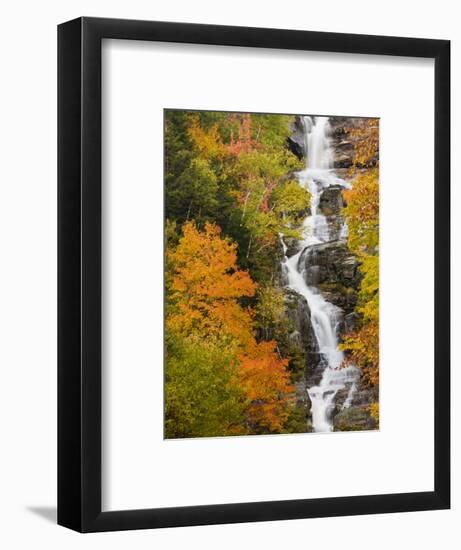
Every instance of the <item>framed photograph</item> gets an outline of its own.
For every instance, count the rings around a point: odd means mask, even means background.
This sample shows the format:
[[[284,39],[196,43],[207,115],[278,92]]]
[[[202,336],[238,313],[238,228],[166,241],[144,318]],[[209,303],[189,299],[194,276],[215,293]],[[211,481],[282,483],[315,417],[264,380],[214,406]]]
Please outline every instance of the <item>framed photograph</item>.
[[[83,17],[58,26],[58,211],[59,252],[58,371],[58,524],[83,532],[444,509],[450,507],[450,234],[450,41],[283,30],[89,18]]]

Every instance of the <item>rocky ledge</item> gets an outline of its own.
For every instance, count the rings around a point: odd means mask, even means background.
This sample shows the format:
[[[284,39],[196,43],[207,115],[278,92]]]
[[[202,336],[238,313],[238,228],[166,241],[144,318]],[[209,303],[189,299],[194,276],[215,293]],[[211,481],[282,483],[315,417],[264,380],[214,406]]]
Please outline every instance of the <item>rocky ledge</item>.
[[[348,248],[344,241],[333,241],[326,243],[315,245],[304,250],[299,259],[299,267],[304,276],[307,285],[318,287],[325,299],[342,309],[347,314],[352,314],[357,301],[357,294],[362,276],[359,269],[360,263],[357,258]]]

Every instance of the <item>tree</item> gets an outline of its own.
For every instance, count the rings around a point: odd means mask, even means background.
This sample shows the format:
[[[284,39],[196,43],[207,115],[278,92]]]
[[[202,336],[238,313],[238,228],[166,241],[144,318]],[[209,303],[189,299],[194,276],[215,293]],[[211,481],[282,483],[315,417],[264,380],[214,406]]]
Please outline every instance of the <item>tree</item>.
[[[188,410],[200,410],[194,399],[205,389],[194,376],[216,379],[215,386],[230,392],[231,388],[243,392],[243,415],[239,425],[242,432],[263,433],[279,431],[292,407],[290,377],[302,361],[289,345],[288,328],[281,318],[266,330],[261,328],[258,308],[261,293],[256,294],[258,287],[266,289],[266,297],[281,302],[274,285],[274,259],[279,253],[279,236],[300,236],[301,221],[309,204],[309,194],[289,175],[303,166],[286,146],[293,116],[240,113],[165,111],[165,208],[167,221],[166,288],[166,309],[168,398],[172,403],[187,402],[183,415],[179,406],[170,407],[168,413],[172,432],[195,433],[227,432],[231,429],[224,419],[218,429],[209,418],[202,426]],[[226,361],[218,361],[211,349],[226,350]],[[207,395],[204,399],[210,407],[217,406],[214,397]],[[213,368],[206,361],[214,361]],[[208,418],[203,411],[200,418]]]
[[[280,359],[275,350],[276,344],[272,341],[254,342],[249,349],[239,356],[241,363],[239,372],[241,384],[250,402],[246,411],[250,425],[257,433],[265,429],[269,432],[277,432],[281,431],[295,402],[290,403],[286,397],[293,392],[289,378],[289,374],[286,368],[288,364],[288,359]]]
[[[244,412],[247,402],[244,392],[237,384],[237,366],[236,359],[218,339],[195,339],[167,332],[166,358],[167,364],[165,380],[165,438],[204,437],[231,435],[239,435],[245,433]]]
[[[378,168],[372,168],[356,176],[351,189],[344,192],[346,206],[343,212],[347,220],[349,229],[348,243],[350,248],[356,253],[361,262],[360,269],[363,275],[359,292],[359,298],[356,310],[360,316],[360,321],[358,329],[345,336],[342,347],[348,354],[345,362],[352,363],[361,368],[363,381],[370,386],[377,386],[379,382],[379,191]],[[377,127],[371,121],[366,125],[362,138],[358,143],[356,151],[356,165],[367,165],[375,158],[378,141]],[[379,413],[377,406],[372,409],[376,420]]]
[[[183,235],[175,249],[167,251],[167,264],[173,272],[168,276],[166,329],[168,337],[188,342],[187,354],[172,351],[167,357],[167,380],[176,379],[174,373],[183,372],[185,368],[195,369],[189,376],[199,376],[202,381],[188,385],[196,388],[192,397],[200,395],[204,378],[227,380],[224,384],[226,395],[231,391],[226,384],[232,383],[234,387],[231,393],[235,399],[237,389],[243,392],[247,401],[244,407],[245,427],[240,428],[254,432],[279,430],[289,414],[290,403],[285,396],[292,391],[287,370],[288,360],[279,357],[274,341],[256,342],[254,315],[253,309],[241,305],[241,300],[254,296],[256,288],[248,273],[237,268],[236,244],[221,236],[220,228],[214,224],[207,223],[201,232],[192,221],[183,225]],[[204,346],[222,350],[222,361],[216,361],[210,371],[206,364],[213,356],[204,352]],[[178,394],[185,400],[187,392],[176,390],[166,395],[179,402]],[[187,424],[187,419],[177,420],[180,415],[177,405],[174,409],[175,426]],[[207,359],[199,359],[198,348]],[[172,388],[182,387],[178,382]],[[184,360],[188,361],[189,367],[185,367]]]
[[[183,235],[176,249],[167,251],[167,257],[174,266],[175,272],[170,284],[169,301],[172,305],[167,321],[167,327],[178,333],[188,334],[193,331],[204,337],[227,334],[231,337],[245,343],[251,339],[252,312],[247,308],[241,307],[238,300],[243,297],[254,296],[256,286],[247,272],[238,269],[237,262],[236,245],[228,240],[220,237],[220,228],[214,224],[206,223],[203,231],[199,231],[194,222],[189,222],[183,225]]]
[[[356,177],[353,182],[352,188],[343,192],[344,197],[347,205],[344,210],[344,214],[347,218],[349,231],[349,247],[355,252],[359,254],[377,254],[379,242],[379,182],[377,169],[372,169]]]
[[[362,119],[357,127],[351,130],[348,137],[354,141],[354,168],[368,168],[379,165],[379,119],[373,118],[368,119]]]
[[[215,217],[218,204],[218,182],[216,174],[212,169],[208,160],[201,158],[193,158],[189,165],[177,178],[175,184],[170,186],[168,201],[170,215],[179,222],[183,222],[193,218],[199,223],[203,223],[206,220],[210,220]]]
[[[307,216],[307,211],[310,207],[310,193],[295,180],[289,180],[279,185],[274,189],[271,200],[272,207],[277,216],[283,220],[284,224],[285,236],[289,236],[300,237],[298,229],[303,220]],[[294,234],[289,235],[291,229]]]

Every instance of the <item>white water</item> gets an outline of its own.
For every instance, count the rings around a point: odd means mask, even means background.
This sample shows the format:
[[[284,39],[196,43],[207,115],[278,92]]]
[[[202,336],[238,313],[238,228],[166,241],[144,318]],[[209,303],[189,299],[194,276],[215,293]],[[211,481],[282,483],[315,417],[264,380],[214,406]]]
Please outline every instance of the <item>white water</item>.
[[[311,214],[303,221],[303,235],[300,252],[289,258],[285,257],[283,261],[283,267],[287,276],[288,286],[306,298],[311,312],[311,321],[319,349],[320,357],[320,365],[324,367],[322,378],[318,386],[311,387],[307,389],[312,405],[312,425],[315,432],[332,432],[331,414],[335,405],[334,400],[338,391],[350,385],[349,392],[342,408],[349,408],[356,386],[358,370],[354,367],[340,368],[344,358],[343,352],[338,348],[337,327],[342,310],[325,300],[316,288],[308,286],[298,265],[302,253],[307,254],[307,264],[311,247],[330,241],[327,218],[317,211],[322,191],[331,185],[349,186],[345,181],[337,177],[333,169],[333,155],[330,145],[328,117],[312,117],[303,116],[306,160],[305,169],[298,173],[298,182],[308,190],[311,196]],[[347,237],[347,226],[345,223],[340,236]]]

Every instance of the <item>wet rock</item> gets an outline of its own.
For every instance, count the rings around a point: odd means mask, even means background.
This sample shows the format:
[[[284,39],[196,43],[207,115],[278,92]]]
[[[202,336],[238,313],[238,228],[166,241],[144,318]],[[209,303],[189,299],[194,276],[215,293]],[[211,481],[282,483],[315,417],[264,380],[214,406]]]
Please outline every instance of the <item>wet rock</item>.
[[[300,256],[298,268],[303,275],[307,285],[318,288],[324,298],[329,302],[340,308],[345,315],[352,314],[357,303],[359,286],[362,276],[359,269],[360,263],[355,256],[347,247],[346,243],[342,241],[334,241],[309,247]],[[340,333],[347,332],[345,319],[340,319],[339,324]],[[349,327],[352,322],[351,316],[347,322]]]
[[[349,333],[354,331],[358,328],[358,324],[360,317],[356,312],[352,312],[345,315],[344,320],[344,325],[343,330],[345,333]]]
[[[354,132],[354,130],[367,128],[369,118],[330,117],[330,124],[332,131],[332,147],[334,155],[334,167],[339,170],[344,169],[349,169],[354,166],[355,156],[355,149],[359,141],[363,139],[358,133]],[[379,152],[378,151],[364,164],[358,164],[356,168],[369,168],[377,165]]]
[[[343,235],[344,218],[340,215],[335,215],[333,216],[328,216],[327,220],[329,231],[329,235],[330,239],[336,241],[342,239],[346,240],[347,234]]]
[[[351,406],[350,408],[346,408],[337,413],[333,418],[333,423],[334,431],[356,431],[373,430],[377,428],[375,420],[371,417],[369,407],[370,406],[366,405],[364,406]]]
[[[337,168],[348,168],[352,166],[353,164],[353,159],[352,155],[353,154],[349,155],[343,153],[342,153],[335,155],[334,163],[334,167]]]
[[[325,366],[322,356],[320,355],[317,341],[311,321],[311,312],[306,299],[301,295],[290,289],[285,289],[285,296],[286,312],[288,320],[293,328],[290,337],[291,344],[296,346],[304,352],[305,367],[304,372],[304,379],[308,388],[319,383]]]
[[[287,258],[289,258],[294,255],[298,253],[301,249],[301,244],[299,240],[294,238],[284,238],[284,242],[286,247],[286,254]]]
[[[353,396],[351,404],[352,407],[361,407],[365,406],[369,407],[370,403],[377,400],[378,396],[374,389],[366,388],[360,386]]]
[[[300,117],[296,116],[294,121],[291,127],[291,135],[287,139],[287,143],[288,147],[294,155],[295,154],[301,161],[305,156],[304,130]]]
[[[345,206],[345,202],[342,193],[344,189],[341,185],[333,185],[323,190],[319,202],[319,212],[325,216],[328,226],[328,231],[330,240],[338,240],[342,237],[344,222],[342,215],[342,210]]]
[[[324,283],[337,284],[358,290],[361,279],[361,275],[359,269],[360,262],[343,241],[331,241],[333,242],[324,243],[310,247],[303,252],[300,257],[299,265],[303,272],[307,284],[311,286]]]
[[[306,299],[302,295],[291,289],[285,289],[285,304],[287,317],[291,323],[293,330],[290,336],[291,341],[298,345],[309,353],[318,353],[318,348],[317,343],[311,322],[311,314],[309,306]]]
[[[334,403],[335,401],[335,407],[334,414],[337,414],[342,411],[350,392],[352,384],[352,382],[346,382],[345,387],[337,391],[335,398]]]
[[[338,185],[334,185],[327,188],[323,191],[320,197],[319,204],[319,211],[324,215],[328,217],[333,216],[339,215],[341,211],[344,206],[344,202],[342,194],[343,187]]]
[[[358,294],[354,288],[338,285],[325,283],[318,286],[322,295],[326,300],[341,309],[346,314],[339,320],[339,331],[341,334],[347,332],[345,318],[354,313],[354,308],[357,306]]]

